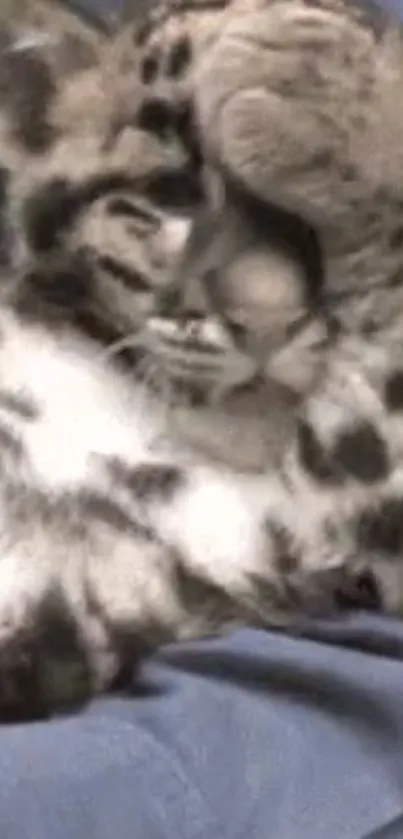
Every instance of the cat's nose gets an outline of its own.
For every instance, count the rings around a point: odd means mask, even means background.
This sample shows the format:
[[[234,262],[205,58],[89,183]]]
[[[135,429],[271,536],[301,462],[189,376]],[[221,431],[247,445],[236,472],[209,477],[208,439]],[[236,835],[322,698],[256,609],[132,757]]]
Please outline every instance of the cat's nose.
[[[174,317],[176,316],[180,306],[180,298],[181,296],[179,287],[162,290],[158,297],[157,304],[155,309],[157,316],[164,317]]]
[[[191,277],[182,287],[182,292],[180,308],[180,316],[185,319],[192,320],[199,320],[205,318],[208,313],[208,306],[207,297],[202,282],[195,277]]]
[[[191,321],[194,322],[202,320],[206,318],[208,314],[208,309],[206,297],[201,283],[194,279],[189,277],[189,281],[181,286],[177,285],[173,288],[167,289],[162,293],[158,302],[158,314],[171,317],[183,322]]]

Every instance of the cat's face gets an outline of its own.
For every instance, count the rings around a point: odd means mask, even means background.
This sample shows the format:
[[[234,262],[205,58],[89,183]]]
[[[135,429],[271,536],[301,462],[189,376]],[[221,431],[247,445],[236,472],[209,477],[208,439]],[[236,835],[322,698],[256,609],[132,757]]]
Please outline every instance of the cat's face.
[[[165,317],[153,319],[149,326],[155,338],[154,349],[167,370],[173,370],[189,379],[207,377],[207,363],[216,370],[216,385],[224,390],[257,376],[276,381],[299,396],[305,395],[322,370],[328,338],[327,327],[316,306],[320,269],[319,256],[315,251],[316,244],[309,231],[302,230],[297,220],[286,217],[274,209],[247,206],[236,197],[218,210],[209,208],[195,218],[180,269],[178,288]]]

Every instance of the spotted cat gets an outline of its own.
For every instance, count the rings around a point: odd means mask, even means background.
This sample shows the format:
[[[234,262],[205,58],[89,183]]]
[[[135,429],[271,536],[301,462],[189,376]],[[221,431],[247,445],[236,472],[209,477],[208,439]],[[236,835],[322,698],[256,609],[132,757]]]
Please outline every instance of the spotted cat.
[[[403,37],[401,25],[374,4],[340,0],[234,0],[206,48],[200,51],[192,48],[195,36],[190,26],[186,32],[188,58],[178,90],[192,116],[192,143],[197,145],[201,169],[205,168],[209,210],[198,215],[179,276],[186,297],[194,277],[202,286],[212,309],[224,319],[238,349],[255,362],[255,374],[295,387],[301,400],[296,425],[271,491],[267,488],[267,530],[273,545],[281,533],[285,585],[303,580],[308,569],[326,572],[355,568],[367,601],[397,612],[402,606],[403,496],[402,492],[403,388],[402,325],[403,195],[402,121],[398,104],[402,80]],[[241,259],[238,233],[241,228],[263,254],[279,224],[299,228],[309,246],[300,250],[306,268],[298,306],[288,279],[276,283],[261,262],[257,269]],[[165,83],[164,71],[183,38],[164,22],[143,47],[143,66],[148,66],[158,39],[158,55],[148,93],[149,101],[157,102]],[[164,98],[165,122],[177,111],[177,92]],[[169,16],[174,22],[181,14],[174,7]]]
[[[18,26],[5,26],[0,43],[1,176],[0,251],[1,262],[0,319],[0,720],[45,716],[76,705],[122,681],[141,656],[158,643],[217,631],[237,623],[282,623],[291,617],[265,528],[267,477],[262,471],[263,455],[250,455],[246,470],[238,437],[223,445],[224,428],[240,414],[245,448],[253,449],[259,435],[249,421],[254,363],[236,348],[214,312],[195,318],[194,301],[165,330],[160,326],[178,291],[173,278],[199,198],[193,206],[186,172],[174,149],[162,150],[137,123],[128,94],[130,76],[121,76],[122,49],[112,40],[97,45],[90,63],[63,65],[58,59],[59,36],[50,44],[35,30],[28,39]],[[294,416],[294,400],[285,389],[282,411],[280,391],[273,398],[273,432],[264,444],[277,459]],[[310,575],[296,610],[313,609],[335,599],[318,576]],[[274,265],[290,277],[299,271],[298,265],[273,255]],[[215,405],[188,406],[197,389],[197,401],[210,395]],[[267,426],[264,382],[260,419]],[[275,556],[282,553],[282,535],[278,533]],[[227,414],[220,409],[228,393]]]
[[[317,227],[294,210],[292,230],[299,232],[296,252],[275,201],[270,211],[276,240],[269,282],[268,242],[257,222],[271,202],[223,166],[216,145],[194,174],[194,148],[174,139],[165,145],[137,119],[145,100],[119,42],[103,40],[89,66],[57,72],[57,38],[51,56],[43,45],[6,32],[0,50],[1,158],[2,162],[0,348],[0,531],[3,539],[0,566],[0,718],[5,719],[52,714],[120,683],[139,657],[157,644],[220,630],[238,623],[287,625],[301,616],[355,602],[392,610],[400,607],[401,498],[398,447],[399,415],[389,410],[399,393],[399,375],[383,377],[383,358],[391,343],[373,340],[363,374],[361,334],[329,326],[326,268],[316,287],[316,310],[311,313],[312,269],[299,260]],[[195,384],[222,403],[235,392],[240,397],[261,380],[265,421],[272,429],[268,443],[276,449],[270,467],[261,459],[260,469],[239,468],[209,449],[209,425],[205,426],[204,451],[176,425],[164,390],[177,397]],[[305,358],[320,359],[306,380],[293,374],[292,358],[273,374],[273,359],[297,341],[302,326]],[[217,223],[217,250],[207,248],[200,263],[198,240],[214,245],[210,221]],[[312,316],[323,337],[306,334]],[[389,396],[376,389],[375,371]],[[242,283],[243,270],[254,282]],[[267,333],[275,338],[268,353]]]

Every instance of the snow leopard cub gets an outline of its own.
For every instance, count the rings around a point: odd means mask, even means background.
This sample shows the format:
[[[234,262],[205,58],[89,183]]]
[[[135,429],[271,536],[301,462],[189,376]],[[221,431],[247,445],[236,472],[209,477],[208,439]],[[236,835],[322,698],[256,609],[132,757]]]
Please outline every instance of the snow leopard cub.
[[[240,325],[227,308],[224,280],[237,311],[256,314],[237,273],[244,249],[230,262],[228,274],[214,263],[193,295],[192,272],[179,287],[173,282],[186,228],[186,217],[179,220],[150,205],[150,184],[159,195],[180,169],[173,143],[164,151],[137,122],[130,108],[127,80],[114,75],[113,62],[103,60],[58,81],[45,53],[6,38],[0,53],[0,91],[2,95],[2,298],[0,310],[0,516],[2,544],[0,567],[0,713],[3,718],[47,714],[106,689],[141,653],[158,643],[214,631],[237,622],[284,625],[302,613],[333,606],[338,593],[350,596],[362,559],[354,554],[357,534],[363,542],[374,536],[379,505],[368,511],[368,496],[377,503],[381,473],[389,469],[388,454],[377,430],[356,428],[339,436],[337,457],[322,448],[309,419],[299,418],[296,440],[278,470],[234,471],[174,434],[166,405],[141,374],[143,357],[173,382],[196,378],[221,391],[247,385],[262,373],[269,380],[267,365],[261,365],[261,338],[253,318]],[[259,297],[265,330],[269,326],[281,349],[294,339],[305,303],[305,284],[282,254],[282,272],[263,285],[253,234],[246,270]],[[288,395],[294,388],[296,403],[312,391],[308,405],[313,413],[315,388],[321,384],[319,409],[323,403],[323,371],[320,363],[306,382],[292,376],[284,385]],[[396,604],[376,569],[358,579],[368,601],[394,608]],[[209,300],[210,320],[194,308],[198,293]],[[228,190],[225,217],[238,214],[237,202]],[[362,454],[369,439],[372,446],[370,466],[364,474]],[[36,95],[34,110],[26,89],[30,80]],[[373,404],[372,388],[357,409]],[[399,519],[395,514],[393,536],[400,541]],[[358,452],[358,467],[351,469],[351,450]],[[399,510],[399,497],[392,499],[392,513]],[[125,360],[115,352],[126,345]],[[10,97],[11,83],[20,97]],[[260,255],[267,260],[266,241]]]
[[[196,384],[203,394],[242,390],[254,377],[254,363],[236,348],[216,317],[182,310],[162,342],[161,319],[177,293],[172,281],[189,225],[190,207],[178,206],[158,208],[149,195],[179,194],[171,188],[179,171],[182,185],[186,173],[139,129],[128,107],[126,80],[114,76],[112,59],[107,64],[106,88],[104,58],[57,73],[57,41],[50,54],[42,40],[22,39],[6,29],[0,42],[1,170],[0,256],[1,260],[0,322],[0,720],[48,715],[108,689],[141,655],[158,643],[214,632],[237,623],[287,622],[297,611],[316,607],[321,580],[310,578],[296,604],[290,583],[283,587],[279,558],[284,555],[280,531],[272,545],[265,528],[266,493],[282,493],[264,474],[223,465],[222,446],[209,453],[210,416],[206,411],[201,432],[206,453],[186,434],[192,425],[185,408],[175,426],[176,413],[167,406],[165,384],[178,399]],[[290,279],[298,268],[284,258],[276,263]],[[290,398],[284,417],[293,417],[293,402]],[[154,373],[162,372],[162,389]],[[244,425],[247,443],[249,414]]]
[[[267,492],[267,530],[273,543],[281,532],[286,580],[294,583],[310,571],[349,569],[367,601],[387,610],[401,612],[403,597],[403,343],[403,185],[402,118],[399,105],[402,82],[403,35],[401,26],[375,5],[347,0],[233,0],[207,48],[198,50],[193,29],[168,23],[181,15],[174,3],[167,21],[154,29],[143,48],[143,67],[154,68],[148,83],[148,102],[164,101],[165,123],[177,124],[178,101],[188,114],[187,132],[181,132],[182,143],[197,149],[199,166],[214,171],[220,187],[211,191],[209,237],[196,225],[187,251],[184,292],[189,295],[188,278],[199,273],[211,306],[225,320],[239,350],[255,360],[256,370],[268,380],[275,378],[293,384],[301,390],[302,401],[297,426],[277,475],[281,496]],[[271,213],[299,221],[316,245],[314,271],[308,270],[301,310],[288,313],[275,301],[286,298],[286,290],[273,294],[273,281],[264,271],[253,274],[228,270],[238,249],[236,230],[248,223],[255,230],[257,215],[261,247],[270,239]],[[183,59],[177,80],[164,78],[180,48]],[[299,342],[304,344],[310,375],[300,378]],[[290,350],[290,339],[297,351],[285,360],[283,352]],[[202,260],[197,242],[204,242]]]

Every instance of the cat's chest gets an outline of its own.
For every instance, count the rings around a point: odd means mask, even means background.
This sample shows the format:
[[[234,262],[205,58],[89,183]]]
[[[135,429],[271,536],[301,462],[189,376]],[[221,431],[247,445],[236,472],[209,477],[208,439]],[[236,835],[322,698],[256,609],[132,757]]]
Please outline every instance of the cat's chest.
[[[159,432],[157,416],[153,416],[141,390],[119,373],[103,364],[100,351],[90,345],[67,336],[56,337],[38,328],[23,328],[7,319],[0,344],[0,426],[12,432],[22,443],[25,468],[41,482],[54,489],[95,482],[100,478],[102,463],[112,458],[118,458],[132,464],[152,458],[151,448]],[[17,410],[18,402],[33,406],[31,412]]]

